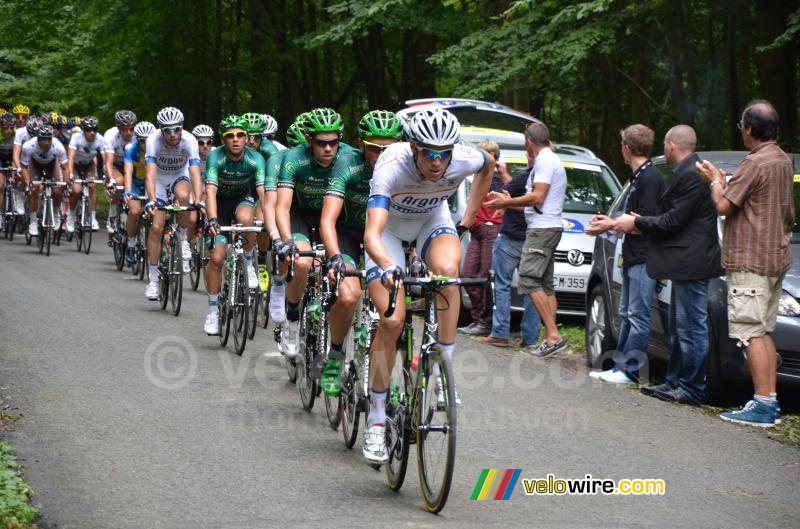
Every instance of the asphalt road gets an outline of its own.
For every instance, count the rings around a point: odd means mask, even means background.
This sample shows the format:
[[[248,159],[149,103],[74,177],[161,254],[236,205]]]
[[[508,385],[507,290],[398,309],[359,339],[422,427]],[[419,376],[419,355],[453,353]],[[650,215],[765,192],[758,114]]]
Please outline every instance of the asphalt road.
[[[97,244],[89,257],[77,253],[72,245],[56,247],[47,259],[17,240],[0,244],[0,387],[25,417],[8,437],[23,461],[47,528],[98,528],[450,527],[454,528],[521,527],[735,528],[796,527],[800,511],[800,451],[749,429],[730,425],[688,408],[665,403],[590,380],[576,358],[536,361],[515,351],[500,351],[460,337],[456,352],[463,407],[459,408],[458,445],[454,487],[443,514],[434,516],[422,510],[413,452],[406,484],[398,494],[387,489],[383,473],[372,470],[360,457],[360,443],[350,451],[327,425],[321,401],[310,414],[303,411],[296,388],[289,383],[269,332],[259,330],[245,357],[235,356],[201,331],[206,302],[202,293],[187,292],[178,319],[143,298],[144,284],[114,270],[110,250]],[[625,478],[664,479],[664,496],[526,496],[520,480],[509,501],[468,500],[483,468],[520,468],[522,478]]]

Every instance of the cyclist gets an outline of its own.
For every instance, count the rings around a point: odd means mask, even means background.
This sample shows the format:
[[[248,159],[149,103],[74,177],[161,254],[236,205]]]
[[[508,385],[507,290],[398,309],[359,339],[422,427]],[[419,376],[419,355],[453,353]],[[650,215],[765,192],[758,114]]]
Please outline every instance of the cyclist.
[[[37,137],[32,138],[23,145],[21,156],[22,174],[25,185],[31,189],[29,196],[30,217],[29,232],[33,237],[39,235],[37,214],[38,210],[38,197],[43,190],[43,186],[31,187],[31,182],[40,180],[61,181],[63,172],[67,170],[67,155],[63,145],[53,137],[54,131],[52,125],[41,125],[37,132]],[[54,194],[54,212],[59,209],[61,198],[61,194]]]
[[[286,150],[285,146],[276,141],[276,136],[278,129],[278,123],[270,114],[262,114],[262,116],[265,121],[265,126],[262,135],[262,141],[268,142],[275,147],[276,151]]]
[[[18,104],[12,108],[12,112],[15,116],[16,126],[12,155],[13,165],[17,168],[17,172],[20,173],[20,156],[22,145],[35,135],[35,130],[39,124],[39,119],[35,116],[30,117],[30,110],[26,105]]]
[[[133,265],[135,257],[136,231],[138,227],[141,210],[141,201],[131,199],[145,195],[145,146],[147,138],[156,131],[155,125],[147,121],[140,121],[134,128],[135,141],[130,142],[125,148],[124,155],[124,187],[123,198],[128,206],[129,211],[126,222],[127,244],[125,255],[128,265]]]
[[[107,231],[112,234],[117,229],[114,224],[117,212],[118,194],[115,186],[124,186],[124,149],[132,141],[137,118],[133,112],[128,110],[121,110],[115,113],[115,126],[107,130],[104,134],[105,150],[103,154],[109,201]]]
[[[0,116],[0,168],[8,168],[13,167],[13,148],[15,119],[13,114],[4,111]],[[0,171],[0,205],[4,204],[6,185],[6,171]]]
[[[275,209],[277,201],[277,178],[285,156],[290,150],[281,150],[267,160],[267,169],[265,183],[265,191],[264,226],[273,248],[280,246],[280,235],[275,219]],[[270,317],[274,322],[279,324],[285,322],[285,265],[281,264],[279,272],[272,279],[272,288],[270,294],[269,307]],[[287,131],[287,140],[291,147],[299,145],[307,145],[303,124],[305,115],[301,113]],[[269,280],[269,276],[266,270],[266,248],[261,247],[261,240],[259,240],[259,280],[260,286]],[[279,349],[282,350],[282,343],[278,343]]]
[[[70,180],[77,178],[91,180],[97,178],[97,156],[102,154],[105,150],[105,143],[103,137],[97,134],[98,120],[95,116],[87,116],[81,119],[80,132],[71,135],[68,151],[68,174]],[[75,221],[75,209],[82,192],[82,184],[73,183],[69,201],[69,212],[67,216],[67,230],[73,233]],[[96,217],[97,192],[94,184],[90,184],[91,223],[93,231],[99,230],[99,226]]]
[[[59,115],[59,127],[56,127],[55,130],[58,140],[64,145],[68,145],[71,135],[71,129],[69,126],[69,122],[67,117],[63,115]]]
[[[200,168],[201,176],[204,179],[205,178],[206,162],[208,156],[213,147],[213,139],[214,131],[209,125],[201,124],[194,127],[191,134],[197,139],[198,145],[198,150],[201,162]]]
[[[15,117],[17,129],[25,127],[30,116],[30,108],[24,104],[19,103],[12,106],[11,112]]]
[[[294,258],[295,250],[309,250],[311,246],[312,230],[319,226],[323,199],[334,162],[338,156],[353,149],[341,141],[343,123],[339,113],[329,108],[318,108],[307,113],[304,128],[308,145],[298,146],[288,151],[283,160],[277,180],[276,224],[283,241],[279,248],[279,256]],[[298,337],[300,310],[299,304],[307,282],[308,275],[312,262],[312,258],[303,258],[296,261],[294,278],[287,286],[287,302],[286,323],[283,328],[282,350],[289,360],[293,360],[298,355]]]
[[[157,203],[165,204],[169,195],[174,195],[177,203],[183,206],[188,206],[193,193],[198,198],[202,196],[202,184],[200,176],[200,161],[197,140],[187,131],[183,129],[184,116],[179,109],[172,107],[164,107],[157,115],[159,130],[149,136],[146,142],[146,193],[149,200],[146,207],[153,219],[148,240],[148,248],[150,272],[150,280],[144,295],[151,300],[157,300],[159,284],[158,262],[161,251],[161,240],[165,222],[165,212],[156,210]],[[180,227],[178,234],[182,249],[184,273],[188,273],[191,265],[191,250],[187,237],[187,229],[190,223],[190,216],[183,213],[179,216]]]
[[[219,334],[219,294],[221,286],[222,267],[226,257],[227,237],[219,232],[221,226],[227,226],[235,222],[247,226],[253,226],[257,199],[264,208],[264,188],[265,166],[264,158],[254,149],[247,147],[247,122],[241,117],[231,116],[222,120],[218,130],[222,139],[223,145],[212,150],[208,158],[206,180],[206,207],[208,214],[208,233],[216,242],[210,253],[207,275],[207,287],[209,308],[204,323],[204,331],[210,335]],[[258,280],[252,262],[252,249],[254,245],[254,234],[245,234],[245,256],[248,288],[258,288]]]
[[[334,270],[346,266],[354,268],[360,258],[366,215],[367,203],[370,191],[370,180],[378,157],[388,146],[398,141],[402,134],[401,123],[392,111],[374,110],[363,116],[358,125],[358,149],[339,157],[335,162],[324,198],[320,226],[320,234],[329,257],[332,280]],[[327,395],[338,396],[341,390],[341,380],[339,376],[344,353],[342,348],[357,302],[361,295],[360,279],[351,277],[342,280],[339,286],[338,299],[330,313],[330,349],[322,371],[321,386]]]
[[[380,322],[371,349],[371,365],[376,366],[370,390],[370,408],[363,449],[364,457],[371,462],[382,463],[388,460],[385,442],[385,406],[389,377],[395,361],[397,340],[404,324],[405,306],[401,301],[390,318],[383,316],[389,304],[389,291],[395,281],[401,281],[405,259],[402,241],[415,241],[420,256],[434,274],[454,277],[458,275],[461,253],[460,241],[450,215],[447,199],[468,175],[475,174],[466,211],[460,224],[467,229],[474,221],[476,212],[488,190],[495,161],[486,152],[459,145],[460,125],[454,115],[442,108],[420,110],[409,119],[405,131],[409,141],[390,145],[380,157],[373,173],[364,238],[367,257],[366,263],[369,294],[380,315]],[[456,327],[460,306],[460,295],[457,287],[449,287],[437,298],[438,322],[438,344],[448,358],[452,357]],[[443,389],[437,383],[436,392],[440,402],[444,401]]]

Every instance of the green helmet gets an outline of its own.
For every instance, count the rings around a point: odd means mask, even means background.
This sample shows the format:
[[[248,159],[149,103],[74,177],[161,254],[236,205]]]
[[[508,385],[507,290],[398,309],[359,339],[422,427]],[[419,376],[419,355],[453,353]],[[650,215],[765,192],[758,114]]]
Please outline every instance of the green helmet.
[[[295,121],[287,130],[286,136],[288,142],[290,146],[295,146],[307,143],[304,132],[302,121]]]
[[[247,131],[247,122],[239,116],[234,115],[230,115],[219,122],[218,131],[221,137],[228,129],[240,128]]]
[[[379,138],[385,138],[400,139],[402,135],[402,127],[400,121],[394,113],[390,111],[380,110],[373,110],[363,116],[359,122],[358,127],[359,136],[362,138],[374,137]]]
[[[245,123],[245,129],[250,135],[261,134],[266,127],[266,122],[262,114],[250,112],[240,116]]]
[[[318,108],[306,113],[304,123],[305,133],[310,136],[319,133],[333,132],[340,133],[343,131],[344,127],[340,114],[331,108]]]

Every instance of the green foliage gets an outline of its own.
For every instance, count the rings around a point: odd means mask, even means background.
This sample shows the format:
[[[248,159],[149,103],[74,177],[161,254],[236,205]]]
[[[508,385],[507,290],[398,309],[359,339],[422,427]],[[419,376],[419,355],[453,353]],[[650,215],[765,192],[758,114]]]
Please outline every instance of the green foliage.
[[[0,442],[0,527],[14,529],[31,527],[39,510],[38,506],[31,505],[29,502],[32,491],[21,477],[18,470],[19,466],[15,458],[11,453],[11,447],[4,442]]]

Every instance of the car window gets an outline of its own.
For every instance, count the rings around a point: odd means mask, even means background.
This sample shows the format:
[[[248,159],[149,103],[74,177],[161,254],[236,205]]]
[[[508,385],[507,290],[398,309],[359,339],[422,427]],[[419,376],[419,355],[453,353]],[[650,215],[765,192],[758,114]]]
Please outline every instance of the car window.
[[[583,213],[592,214],[606,211],[617,196],[619,191],[616,182],[608,169],[600,166],[566,162],[565,166],[567,177],[567,187],[564,211],[572,213]]]
[[[664,179],[665,183],[670,181],[672,174],[672,167],[667,164],[657,164],[654,168],[658,169]]]
[[[482,110],[467,106],[461,107],[447,107],[447,109],[458,118],[460,125],[468,127],[476,127],[489,128],[517,132],[522,132],[527,124],[531,122],[532,120],[501,112]]]
[[[607,216],[614,218],[619,215],[620,211],[624,204],[625,198],[628,194],[630,186],[627,182],[617,197],[613,202],[608,210]]]

